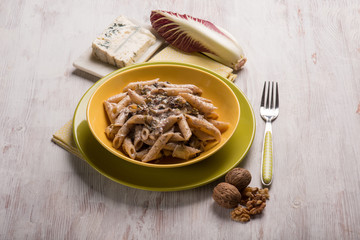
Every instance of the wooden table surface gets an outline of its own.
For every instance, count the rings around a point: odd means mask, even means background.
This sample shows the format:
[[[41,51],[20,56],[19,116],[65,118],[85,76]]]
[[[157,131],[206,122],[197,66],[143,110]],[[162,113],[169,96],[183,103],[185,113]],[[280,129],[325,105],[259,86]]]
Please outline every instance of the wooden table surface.
[[[356,0],[332,1],[253,1],[219,0],[183,1],[99,0],[9,1],[1,0],[0,5],[0,97],[0,180],[0,239],[360,239],[360,115],[357,111],[360,100],[360,2]],[[262,215],[245,224],[230,220],[230,210],[219,207],[211,198],[213,187],[224,179],[190,190],[174,192],[154,192],[135,189],[115,183],[100,174],[84,161],[70,154],[51,142],[51,135],[72,117],[76,106],[84,92],[98,79],[73,68],[72,62],[90,46],[93,39],[116,17],[122,14],[149,24],[150,11],[155,9],[170,10],[209,20],[223,27],[233,34],[242,46],[248,59],[244,69],[238,73],[235,83],[248,97],[254,109],[257,129],[253,144],[248,154],[239,166],[248,169],[254,177],[250,185],[260,187],[260,161],[264,124],[259,115],[260,97],[264,81],[275,80],[280,83],[280,114],[274,125],[275,175],[266,209]]]

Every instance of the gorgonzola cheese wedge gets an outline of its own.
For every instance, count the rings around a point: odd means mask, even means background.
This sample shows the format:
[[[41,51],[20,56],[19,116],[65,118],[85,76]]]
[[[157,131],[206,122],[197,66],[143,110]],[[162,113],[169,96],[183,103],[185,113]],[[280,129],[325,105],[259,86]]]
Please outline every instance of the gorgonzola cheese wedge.
[[[100,59],[102,61],[111,64],[120,68],[129,65],[134,64],[149,47],[155,43],[156,37],[148,30],[135,24],[125,17],[124,16],[120,16],[99,36],[92,42],[93,55]]]

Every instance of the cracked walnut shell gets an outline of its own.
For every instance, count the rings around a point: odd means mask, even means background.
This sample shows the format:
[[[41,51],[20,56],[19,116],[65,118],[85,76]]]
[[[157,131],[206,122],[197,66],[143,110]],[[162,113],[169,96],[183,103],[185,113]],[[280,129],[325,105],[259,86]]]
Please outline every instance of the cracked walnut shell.
[[[241,195],[238,189],[234,186],[230,184],[225,182],[221,182],[214,188],[213,193],[213,199],[221,206],[227,208],[236,208],[241,200]]]
[[[245,188],[250,184],[252,178],[251,173],[247,170],[243,168],[235,168],[231,170],[226,174],[225,179],[226,182],[233,185],[238,188],[239,192],[240,191]]]

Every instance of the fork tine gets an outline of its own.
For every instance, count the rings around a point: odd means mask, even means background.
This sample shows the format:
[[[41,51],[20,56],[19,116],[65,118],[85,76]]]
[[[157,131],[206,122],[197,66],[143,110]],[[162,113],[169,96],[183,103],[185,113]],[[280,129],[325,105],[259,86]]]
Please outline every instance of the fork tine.
[[[264,82],[263,93],[262,92],[261,105],[259,106],[264,107],[265,100],[265,96],[266,82]]]
[[[279,99],[278,86],[278,82],[276,82],[276,95],[275,104],[275,108],[279,108]]]
[[[267,110],[269,107],[269,102],[270,88],[270,80],[267,85],[267,91],[266,106]]]
[[[272,80],[271,85],[271,98],[270,109],[272,109],[274,105],[274,83]],[[270,89],[270,86],[269,87]]]

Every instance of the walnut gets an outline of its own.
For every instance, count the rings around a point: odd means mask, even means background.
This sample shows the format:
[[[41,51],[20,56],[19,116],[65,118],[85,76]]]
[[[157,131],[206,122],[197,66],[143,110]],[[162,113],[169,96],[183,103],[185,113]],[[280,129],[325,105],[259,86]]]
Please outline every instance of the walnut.
[[[246,222],[250,221],[250,214],[248,210],[241,206],[237,206],[233,211],[231,211],[230,215],[232,220],[242,222]]]
[[[251,181],[252,178],[250,172],[247,170],[243,168],[234,168],[226,174],[225,179],[226,182],[231,184],[238,188],[239,192],[240,191],[248,186]]]
[[[261,200],[251,200],[246,203],[246,208],[249,212],[251,216],[252,215],[263,213],[262,212],[266,206],[266,202],[264,202]]]
[[[252,177],[249,171],[245,169],[241,168],[234,168],[226,174],[225,178],[225,182],[220,183],[214,188],[213,193],[213,199],[221,206],[227,208],[233,208],[230,214],[232,220],[242,222],[246,222],[250,221],[252,216],[258,214],[262,213],[266,206],[266,200],[269,199],[269,188],[260,189],[256,187],[248,187]]]
[[[246,210],[248,210],[250,215],[260,214],[264,209],[266,206],[266,200],[270,198],[269,197],[268,188],[262,189],[247,187],[240,193],[242,194],[242,198],[240,203],[245,206],[246,206]]]
[[[247,187],[241,191],[242,198],[240,203],[243,205],[247,205],[246,204],[249,200],[254,199],[256,193],[259,189],[256,187]]]
[[[214,188],[213,193],[213,199],[221,206],[227,208],[236,208],[241,199],[241,195],[237,188],[234,186],[228,183],[223,182],[221,183],[220,183]]]
[[[267,188],[263,188],[265,189],[259,189],[259,193],[263,195],[266,199],[269,199],[270,197],[269,193],[269,189]]]

